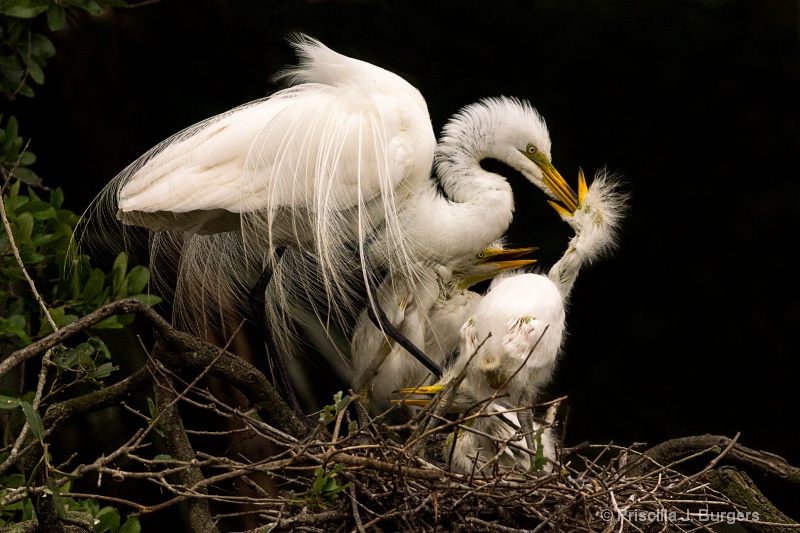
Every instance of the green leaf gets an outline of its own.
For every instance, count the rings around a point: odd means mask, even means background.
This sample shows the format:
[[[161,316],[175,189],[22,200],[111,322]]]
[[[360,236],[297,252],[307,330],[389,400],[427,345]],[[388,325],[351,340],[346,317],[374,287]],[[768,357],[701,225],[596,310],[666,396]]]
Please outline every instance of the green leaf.
[[[141,293],[145,288],[149,280],[149,268],[142,266],[135,266],[130,271],[126,277],[126,288],[128,294],[134,294]]]
[[[16,488],[20,487],[25,486],[25,476],[21,474],[12,474],[7,477],[2,479],[2,486],[6,488]]]
[[[96,337],[90,337],[87,341],[94,349],[97,354],[95,358],[97,360],[111,360],[111,355],[109,350],[105,343],[100,339]]]
[[[14,239],[18,244],[30,242],[33,229],[34,221],[33,214],[26,212],[16,216],[16,222],[17,230],[14,234]]]
[[[134,314],[123,314],[119,315],[116,315],[119,323],[122,327],[125,327],[133,323],[135,316]]]
[[[25,84],[20,86],[17,92],[18,95],[23,96],[27,98],[32,98],[35,96],[35,92],[29,85]],[[17,171],[22,170],[28,170],[26,169],[22,168],[15,171],[15,175],[27,182],[27,178],[23,178],[23,175],[17,173]]]
[[[38,175],[32,170],[28,168],[24,167],[18,167],[14,169],[14,175],[24,182],[30,184],[34,185],[38,185],[40,180]],[[23,96],[25,96],[29,98],[33,98],[33,89],[31,89],[30,94],[26,94],[22,91],[18,92]]]
[[[348,406],[350,402],[350,397],[348,394],[347,396],[341,397],[338,402],[336,404],[336,409],[337,413],[340,412]],[[341,395],[341,391],[339,394]]]
[[[15,141],[19,134],[18,128],[18,122],[15,116],[12,115],[9,119],[7,125],[6,124],[5,137],[3,143],[3,149],[6,150],[11,146],[11,143]]]
[[[148,397],[147,399],[149,411],[151,419],[151,423],[159,416],[159,412],[158,407],[155,403],[152,398]],[[154,425],[153,429],[159,436],[164,437],[164,432],[158,427]]]
[[[0,395],[0,409],[14,409],[20,405],[20,401],[16,398],[5,396]]]
[[[47,482],[48,489],[51,493],[58,517],[62,520],[66,518],[66,510],[62,499],[60,493],[59,488],[56,481],[53,477],[48,477]]]
[[[111,372],[119,369],[119,367],[112,364],[113,363],[108,362],[101,365],[94,371],[89,375],[94,379],[100,380],[105,378],[109,376]]]
[[[58,306],[60,307],[48,308],[49,314],[53,321],[57,325],[64,321],[66,313],[64,306]],[[53,329],[49,321],[43,316],[42,319],[39,335],[42,336],[52,333]]]
[[[40,214],[49,211],[54,211],[53,207],[49,203],[36,199],[37,200],[32,200],[24,204],[17,207],[16,212],[17,214],[25,213],[29,213],[33,215]]]
[[[122,526],[119,530],[119,533],[141,533],[141,528],[140,523],[138,517],[129,517]]]
[[[158,408],[152,398],[148,397],[147,396],[147,401],[151,420],[157,418],[159,414]]]
[[[60,367],[67,368],[72,368],[77,364],[79,355],[77,348],[74,348],[69,350],[63,355],[57,358],[56,357],[56,362]]]
[[[50,201],[51,206],[58,210],[62,207],[64,200],[64,195],[63,190],[59,187],[51,192]],[[25,153],[30,153],[29,151]]]
[[[69,350],[64,357],[62,362],[63,366],[70,368],[79,365],[85,368],[94,368],[94,363],[92,359],[96,352],[95,348],[89,342],[84,342]]]
[[[33,18],[44,12],[47,8],[47,4],[39,0],[7,0],[0,4],[0,12],[13,17],[22,18]]]
[[[0,335],[12,336],[17,337],[21,341],[23,345],[28,345],[32,342],[27,332],[27,321],[24,316],[16,314],[5,319],[0,317]]]
[[[37,264],[42,262],[46,259],[44,255],[38,253],[32,245],[23,245],[19,247],[20,257],[25,265],[29,266]]]
[[[21,185],[19,182],[15,182],[12,186],[10,192],[10,198],[13,199],[17,199]]]
[[[98,16],[102,15],[103,11],[102,7],[98,3],[93,0],[72,0],[73,5],[82,9],[88,13],[94,16]]]
[[[56,241],[60,240],[64,237],[59,234],[45,234],[43,235],[38,235],[32,239],[32,244],[37,248]]]
[[[320,467],[315,468],[315,479],[312,485],[312,491],[316,494],[321,494],[325,483],[324,470]]]
[[[66,22],[65,11],[63,7],[57,4],[52,4],[47,12],[47,18],[48,28],[52,31],[57,31],[63,28]]]
[[[95,533],[116,532],[119,530],[121,521],[118,510],[108,505],[100,510],[95,517],[96,521],[94,529]]]
[[[125,326],[119,322],[118,317],[114,315],[94,325],[92,329],[121,329]]]
[[[44,434],[45,432],[43,424],[38,412],[34,410],[30,403],[23,401],[19,401],[26,419],[31,429],[32,434],[38,439],[40,443],[43,443]]]
[[[153,461],[171,461],[172,459],[171,455],[165,454],[158,454],[160,455],[156,455],[153,459]]]
[[[36,83],[40,85],[44,84],[44,73],[42,67],[38,64],[34,62],[30,62],[28,65],[28,72],[31,79]]]
[[[96,296],[100,294],[104,286],[105,280],[105,274],[99,269],[93,269],[83,289],[83,298],[86,302],[90,301]]]
[[[53,57],[56,52],[54,45],[48,38],[43,35],[36,33],[32,33],[30,37],[31,41],[31,49],[34,54],[46,58]],[[43,0],[46,6],[47,4],[47,0]]]
[[[124,294],[121,286],[124,281],[127,270],[127,256],[125,252],[121,252],[115,260],[110,274],[112,286],[112,292],[115,297],[120,297],[120,294]]]
[[[76,315],[72,314],[66,314],[60,321],[55,324],[60,328],[62,328],[78,320],[80,318]]]
[[[30,151],[25,151],[20,154],[18,162],[20,166],[28,166],[36,162],[36,157],[34,153]]]
[[[162,298],[158,296],[147,294],[137,294],[130,297],[145,303],[147,306],[152,306],[156,305],[162,301]]]

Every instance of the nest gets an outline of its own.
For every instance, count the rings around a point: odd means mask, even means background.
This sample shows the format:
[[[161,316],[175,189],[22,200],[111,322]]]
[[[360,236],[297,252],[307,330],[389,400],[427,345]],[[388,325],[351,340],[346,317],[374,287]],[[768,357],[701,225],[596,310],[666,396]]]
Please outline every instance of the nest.
[[[438,415],[435,401],[400,425],[390,425],[388,417],[369,418],[357,395],[337,395],[309,426],[295,415],[277,395],[265,376],[235,355],[177,331],[141,302],[123,299],[82,318],[59,332],[11,355],[4,364],[13,365],[40,355],[46,369],[52,346],[116,313],[135,313],[152,323],[158,338],[146,364],[118,383],[49,405],[41,422],[41,437],[12,454],[6,462],[24,464],[31,484],[5,490],[0,506],[11,506],[30,498],[42,523],[24,522],[12,531],[64,531],[53,526],[61,523],[81,531],[93,530],[91,516],[78,517],[71,504],[89,498],[116,507],[129,516],[152,516],[184,505],[190,531],[334,531],[338,532],[395,531],[709,531],[717,524],[736,524],[748,531],[797,531],[800,526],[773,506],[744,471],[721,465],[723,461],[796,485],[800,483],[800,470],[774,454],[746,448],[733,438],[708,435],[675,439],[652,447],[586,443],[570,447],[559,446],[551,470],[507,471],[499,460],[505,447],[525,448],[526,437],[518,432],[506,441],[495,440],[496,452],[467,474],[454,474],[443,459],[448,434],[471,430],[471,416]],[[79,464],[59,436],[67,421],[115,406],[133,412],[137,422],[121,445]],[[556,400],[539,424],[558,426]],[[52,441],[64,461],[56,465],[43,444]],[[133,395],[148,394],[149,406],[134,408]],[[201,380],[212,375],[223,387],[214,392]],[[239,391],[238,401],[218,391]],[[47,458],[44,468],[36,467],[38,457]],[[248,454],[237,446],[249,444]]]
[[[718,442],[663,465],[639,445],[629,446],[584,444],[569,448],[560,447],[551,473],[508,471],[499,466],[499,453],[467,475],[451,474],[444,459],[448,433],[470,430],[469,418],[461,417],[431,421],[438,416],[427,408],[400,426],[366,417],[356,395],[342,397],[341,393],[319,415],[319,422],[304,439],[295,439],[265,423],[215,402],[217,414],[238,419],[254,435],[271,443],[276,453],[261,462],[236,461],[198,454],[203,472],[222,469],[227,473],[206,478],[202,503],[215,525],[236,517],[250,517],[243,522],[267,527],[258,531],[360,532],[371,531],[491,531],[495,532],[550,531],[710,531],[713,525],[725,523],[765,523],[764,517],[750,507],[735,503],[707,475],[737,441],[729,439],[724,451]],[[234,477],[257,492],[248,496],[213,491],[211,480]],[[278,481],[270,493],[256,486],[251,477],[258,472]],[[706,467],[693,472],[684,466],[708,452],[714,457]],[[198,488],[169,483],[172,492],[190,498],[198,498]],[[521,446],[522,434],[513,442],[496,442],[499,452],[506,446]],[[553,402],[543,423],[552,423],[559,400]],[[211,398],[207,392],[197,391],[206,406]],[[220,510],[233,503],[240,510],[227,513]],[[168,468],[182,468],[190,465],[173,462]],[[361,412],[360,423],[353,419]]]

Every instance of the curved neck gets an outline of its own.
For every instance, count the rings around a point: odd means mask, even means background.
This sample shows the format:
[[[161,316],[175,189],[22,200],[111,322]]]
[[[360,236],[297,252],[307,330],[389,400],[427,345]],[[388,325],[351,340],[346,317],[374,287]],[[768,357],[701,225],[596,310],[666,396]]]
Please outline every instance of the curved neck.
[[[582,265],[589,262],[591,258],[587,258],[580,250],[580,234],[572,238],[566,251],[563,255],[550,269],[547,276],[557,287],[565,303],[568,302],[572,289],[579,273]]]
[[[575,236],[570,240],[568,248],[560,260],[552,266],[548,276],[558,287],[566,301],[582,266],[589,264],[610,252],[617,246],[617,236],[619,225],[626,210],[627,195],[618,192],[616,182],[607,179],[604,173],[600,173],[595,178],[578,210],[572,216],[562,217],[575,230]]]
[[[503,235],[512,221],[514,208],[513,193],[510,185],[504,177],[481,168],[479,160],[494,156],[482,141],[487,139],[485,134],[481,136],[467,136],[456,141],[450,137],[444,137],[437,148],[435,169],[439,181],[431,186],[438,187],[434,210],[439,213],[436,223],[440,232],[451,237],[451,246],[468,251],[481,251]]]

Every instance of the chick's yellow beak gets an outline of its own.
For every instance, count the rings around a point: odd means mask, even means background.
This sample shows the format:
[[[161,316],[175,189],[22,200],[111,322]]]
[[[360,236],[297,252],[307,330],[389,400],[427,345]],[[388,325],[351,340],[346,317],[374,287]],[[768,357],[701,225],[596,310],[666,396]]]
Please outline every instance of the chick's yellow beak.
[[[579,168],[578,175],[578,183],[577,206],[575,210],[570,211],[559,204],[549,200],[548,202],[560,216],[571,216],[576,210],[582,206],[588,192],[585,176],[582,168]]]
[[[565,210],[573,214],[579,205],[578,196],[542,152],[534,148],[522,152],[525,156],[538,166],[544,176],[544,181],[547,186],[559,200],[563,203],[566,208]]]
[[[445,387],[443,385],[437,384],[433,385],[414,388],[404,388],[393,392],[406,396],[402,399],[393,399],[391,403],[400,403],[413,406],[426,407],[430,402],[432,398],[408,398],[409,395],[417,395],[434,396]]]
[[[463,279],[459,285],[459,289],[465,289],[485,280],[491,279],[504,271],[520,268],[536,262],[536,259],[516,259],[534,251],[539,248],[530,248],[498,249],[490,248],[482,251],[476,257],[475,265],[466,269],[463,275]]]
[[[479,265],[491,262],[496,263],[516,259],[538,250],[537,246],[528,248],[500,249],[491,248],[486,249],[479,253],[477,257],[477,264]],[[535,262],[535,260],[531,260],[530,261]]]

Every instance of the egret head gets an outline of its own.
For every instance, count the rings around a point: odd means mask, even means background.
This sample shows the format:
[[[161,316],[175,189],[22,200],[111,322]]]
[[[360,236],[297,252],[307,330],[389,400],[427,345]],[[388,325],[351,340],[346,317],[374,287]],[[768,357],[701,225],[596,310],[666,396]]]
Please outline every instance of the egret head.
[[[504,272],[521,268],[535,263],[536,259],[519,259],[537,250],[539,248],[502,248],[501,244],[496,243],[477,253],[472,261],[462,267],[455,268],[453,272],[454,278],[458,280],[457,284],[459,289],[464,290],[483,281],[491,279]]]

